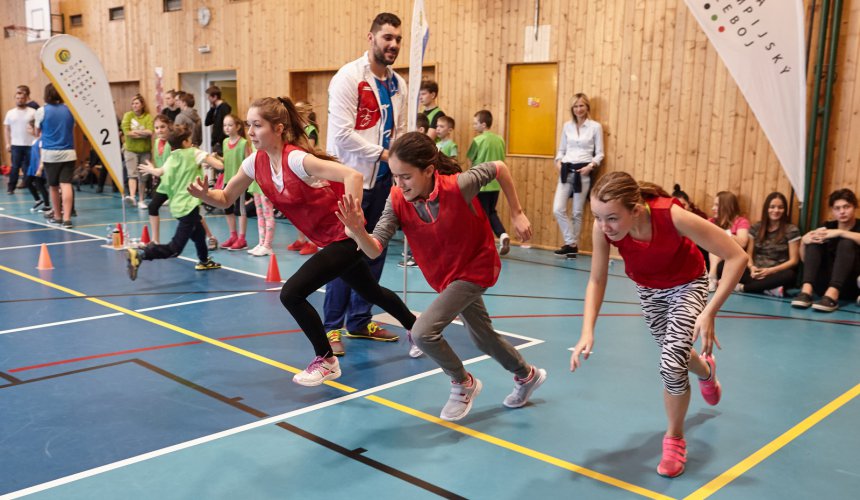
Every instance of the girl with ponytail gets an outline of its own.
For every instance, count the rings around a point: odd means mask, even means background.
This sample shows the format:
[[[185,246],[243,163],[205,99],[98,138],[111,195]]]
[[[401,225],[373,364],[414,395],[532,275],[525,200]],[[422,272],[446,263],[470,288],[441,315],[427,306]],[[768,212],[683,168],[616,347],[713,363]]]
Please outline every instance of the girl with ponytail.
[[[256,150],[243,161],[240,169],[223,190],[208,190],[208,179],[199,179],[188,187],[189,192],[206,203],[221,208],[228,207],[256,181],[265,197],[314,243],[323,249],[308,259],[283,286],[280,297],[282,303],[295,319],[310,341],[315,351],[315,357],[305,370],[295,375],[292,381],[305,386],[315,386],[340,377],[341,371],[336,355],[343,355],[343,347],[329,341],[318,313],[307,300],[308,295],[339,276],[366,300],[379,306],[394,317],[408,330],[413,326],[416,318],[394,293],[379,286],[353,240],[348,237],[336,215],[338,201],[346,194],[360,203],[363,192],[363,178],[360,173],[337,162],[331,157],[312,148],[304,131],[304,124],[290,98],[259,98],[251,104],[247,116],[248,135]]]
[[[546,378],[546,371],[526,363],[521,354],[495,332],[482,299],[484,292],[496,283],[501,267],[489,221],[477,198],[481,187],[497,179],[508,200],[517,236],[526,242],[531,236],[531,226],[522,209],[508,167],[501,161],[482,163],[463,173],[455,160],[439,152],[433,140],[420,132],[410,132],[397,139],[390,148],[389,166],[398,186],[393,187],[381,217],[371,236],[365,229],[360,200],[347,193],[339,205],[339,218],[359,247],[371,259],[379,256],[397,229],[401,228],[411,245],[415,261],[429,283],[440,295],[417,320],[411,330],[411,336],[417,347],[433,359],[452,380],[450,396],[439,417],[449,421],[459,420],[467,415],[482,387],[481,381],[471,375],[442,336],[443,329],[460,315],[476,345],[515,376],[515,389],[502,403],[514,409],[524,406],[533,392]]]
[[[625,172],[611,172],[600,178],[591,190],[591,208],[595,219],[592,232],[593,250],[590,278],[587,285],[581,336],[571,355],[571,372],[581,366],[580,354],[587,360],[594,346],[594,329],[606,289],[610,246],[616,246],[624,260],[626,273],[636,284],[644,317],[655,340],[661,349],[660,373],[664,383],[664,404],[668,419],[668,428],[663,440],[663,456],[657,468],[658,475],[676,477],[684,472],[686,459],[686,443],[684,439],[684,420],[690,400],[689,371],[697,375],[702,396],[709,405],[717,405],[721,396],[721,386],[715,375],[716,364],[712,354],[713,345],[720,347],[714,331],[714,317],[742,276],[747,262],[747,255],[728,235],[713,224],[684,209],[679,202],[654,183],[638,182]],[[725,260],[723,280],[708,304],[708,281],[703,257],[696,244]],[[692,347],[699,336],[702,340],[700,353]]]

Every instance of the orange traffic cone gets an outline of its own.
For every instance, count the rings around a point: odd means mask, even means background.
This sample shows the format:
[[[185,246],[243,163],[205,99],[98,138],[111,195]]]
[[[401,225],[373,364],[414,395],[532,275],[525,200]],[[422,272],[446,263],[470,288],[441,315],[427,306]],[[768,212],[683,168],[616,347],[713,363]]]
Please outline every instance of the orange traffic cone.
[[[149,244],[151,241],[147,225],[143,226],[142,234],[140,239],[140,243],[144,245]]]
[[[270,259],[269,266],[266,277],[265,282],[280,282],[281,280],[279,269],[276,258],[276,254],[271,254]]]
[[[124,247],[125,244],[124,239],[124,234],[123,229],[121,223],[117,223],[117,227],[116,228],[120,235],[120,247]]]
[[[54,268],[47,247],[44,242],[41,246],[41,250],[36,270],[53,270]]]

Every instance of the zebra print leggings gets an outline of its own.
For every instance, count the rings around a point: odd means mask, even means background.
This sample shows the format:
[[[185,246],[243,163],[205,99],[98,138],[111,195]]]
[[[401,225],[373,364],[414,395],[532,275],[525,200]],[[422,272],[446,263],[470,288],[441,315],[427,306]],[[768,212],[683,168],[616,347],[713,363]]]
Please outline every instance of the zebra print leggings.
[[[703,310],[708,300],[708,275],[704,275],[688,283],[665,289],[653,289],[636,284],[645,320],[655,340],[661,349],[660,373],[668,393],[674,395],[684,395],[689,389],[688,366],[693,345],[693,333],[696,320]]]

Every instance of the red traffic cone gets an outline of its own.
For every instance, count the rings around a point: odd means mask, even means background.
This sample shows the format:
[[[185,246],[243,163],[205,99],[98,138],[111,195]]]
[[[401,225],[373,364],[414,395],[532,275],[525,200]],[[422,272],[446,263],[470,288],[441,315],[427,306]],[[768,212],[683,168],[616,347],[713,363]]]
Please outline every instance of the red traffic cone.
[[[144,225],[143,227],[142,234],[140,239],[140,243],[144,245],[148,244],[152,241],[151,240],[148,229],[148,225]]]
[[[275,254],[271,254],[270,259],[269,265],[265,281],[268,282],[280,282],[281,278]]]
[[[124,234],[123,229],[121,223],[117,223],[117,227],[116,228],[120,235],[120,245],[123,246],[125,245],[124,238]]]
[[[36,270],[52,270],[54,269],[46,244],[43,243],[41,246],[40,254]]]

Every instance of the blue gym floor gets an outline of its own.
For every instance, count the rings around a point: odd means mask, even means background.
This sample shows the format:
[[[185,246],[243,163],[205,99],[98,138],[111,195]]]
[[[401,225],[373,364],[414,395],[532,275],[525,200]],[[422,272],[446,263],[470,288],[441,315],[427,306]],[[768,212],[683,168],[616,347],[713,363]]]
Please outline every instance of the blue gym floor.
[[[860,489],[860,399],[860,308],[848,303],[832,315],[789,308],[787,300],[734,293],[717,319],[719,374],[725,393],[718,407],[706,406],[695,387],[687,420],[688,464],[683,476],[669,480],[656,475],[665,423],[657,351],[641,317],[635,291],[620,262],[613,264],[592,358],[575,374],[569,373],[569,348],[578,338],[590,258],[564,261],[543,250],[516,248],[504,260],[500,281],[484,298],[496,325],[532,364],[548,369],[548,379],[525,408],[510,411],[500,403],[514,385],[510,375],[471,345],[461,325],[448,327],[445,336],[485,386],[468,417],[454,425],[436,418],[448,395],[449,382],[430,360],[408,358],[406,342],[381,343],[347,339],[340,380],[315,388],[298,387],[290,378],[313,357],[309,343],[277,299],[278,284],[264,282],[268,259],[219,249],[212,257],[226,267],[220,271],[196,272],[191,244],[180,259],[144,263],[135,283],[126,278],[124,254],[105,247],[106,227],[121,221],[120,197],[86,188],[77,193],[75,230],[51,227],[29,209],[33,202],[24,189],[0,201],[0,497],[108,499],[199,498],[445,498],[724,498],[729,499],[850,498]],[[287,277],[307,258],[284,249],[295,237],[294,227],[279,220],[276,239],[281,276]],[[408,305],[422,311],[435,297],[417,269],[408,269]],[[382,284],[400,293],[404,270],[396,265],[401,247],[395,242],[389,253]],[[139,235],[146,218],[145,210],[127,209],[132,235]],[[47,243],[55,270],[36,271],[41,243]],[[222,216],[206,218],[219,240],[228,232]],[[162,240],[170,239],[176,224],[163,209]],[[256,220],[250,219],[248,241],[257,241]],[[324,293],[315,293],[310,300],[321,312]]]

